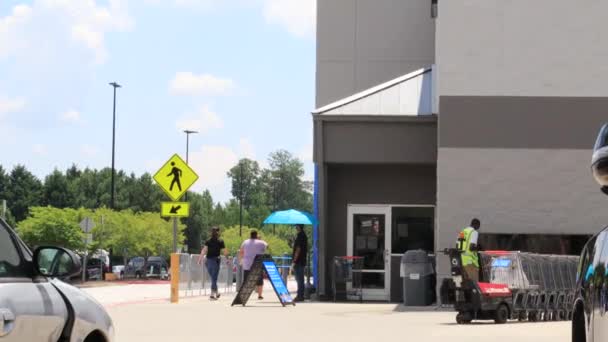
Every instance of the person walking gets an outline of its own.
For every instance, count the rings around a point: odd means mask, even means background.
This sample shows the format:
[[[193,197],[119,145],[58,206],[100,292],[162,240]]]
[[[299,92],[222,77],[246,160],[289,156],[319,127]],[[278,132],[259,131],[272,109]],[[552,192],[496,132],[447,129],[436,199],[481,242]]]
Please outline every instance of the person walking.
[[[461,258],[464,274],[471,280],[477,282],[479,281],[479,258],[477,252],[479,249],[478,241],[479,233],[478,234],[481,224],[480,219],[474,218],[471,222],[470,226],[463,229],[459,234],[457,242],[457,248],[461,253]]]
[[[239,255],[244,272],[244,279],[247,280],[249,274],[254,261],[256,256],[264,254],[267,248],[268,244],[264,241],[258,238],[258,232],[254,229],[250,234],[250,239],[244,241],[241,246]],[[258,299],[261,300],[263,299],[263,278],[260,274],[260,278],[256,282],[257,287]]]
[[[198,260],[199,266],[202,262],[203,258],[206,258],[206,265],[211,281],[211,292],[210,299],[214,300],[220,298],[217,282],[221,263],[221,258],[220,256],[223,249],[225,257],[228,255],[228,250],[226,249],[224,241],[220,237],[220,231],[218,227],[213,227],[211,230],[211,236],[205,243]]]
[[[296,228],[297,232],[297,236],[293,246],[292,263],[292,267],[294,271],[297,283],[297,295],[294,299],[294,302],[299,302],[304,301],[305,285],[305,269],[307,261],[308,242],[306,234],[304,231],[304,225],[297,225]]]

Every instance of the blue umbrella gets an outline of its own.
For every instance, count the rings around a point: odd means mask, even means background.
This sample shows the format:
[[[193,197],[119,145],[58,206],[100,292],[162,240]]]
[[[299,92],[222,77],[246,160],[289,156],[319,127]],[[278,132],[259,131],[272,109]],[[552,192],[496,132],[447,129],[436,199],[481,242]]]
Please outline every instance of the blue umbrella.
[[[291,210],[279,211],[275,212],[265,219],[264,224],[277,224],[294,225],[298,224],[307,225],[316,225],[317,221],[314,216],[306,212],[290,209]]]

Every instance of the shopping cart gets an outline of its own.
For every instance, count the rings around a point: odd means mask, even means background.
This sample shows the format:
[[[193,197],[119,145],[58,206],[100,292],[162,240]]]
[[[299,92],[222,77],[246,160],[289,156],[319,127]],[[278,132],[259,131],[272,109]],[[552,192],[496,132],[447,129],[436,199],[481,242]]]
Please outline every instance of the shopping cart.
[[[333,286],[334,303],[337,299],[339,294],[343,293],[346,299],[353,298],[358,298],[361,303],[363,299],[362,280],[363,257],[353,256],[339,256],[334,257],[333,274]]]

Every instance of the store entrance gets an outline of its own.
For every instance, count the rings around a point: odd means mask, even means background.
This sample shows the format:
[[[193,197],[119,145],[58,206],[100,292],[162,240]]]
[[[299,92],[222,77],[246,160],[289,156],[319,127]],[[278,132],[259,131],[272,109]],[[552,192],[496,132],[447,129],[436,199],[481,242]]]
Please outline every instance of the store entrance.
[[[362,294],[363,300],[369,300],[388,301],[390,293],[390,261],[391,213],[389,206],[384,205],[380,206],[370,205],[348,205],[348,255],[354,256],[363,257],[363,268],[361,272]]]
[[[434,206],[362,205],[348,205],[348,246],[347,251],[348,255],[363,257],[363,268],[361,276],[363,295],[363,300],[392,301],[397,302],[402,301],[402,280],[399,274],[401,257],[406,251],[421,249],[433,255],[435,234],[434,225]]]

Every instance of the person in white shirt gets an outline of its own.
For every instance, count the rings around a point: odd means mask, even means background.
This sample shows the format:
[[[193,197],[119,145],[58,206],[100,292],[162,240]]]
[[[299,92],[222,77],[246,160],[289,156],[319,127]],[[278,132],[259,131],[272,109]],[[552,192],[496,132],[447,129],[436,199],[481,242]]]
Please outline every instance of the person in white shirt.
[[[239,255],[242,262],[244,273],[244,278],[247,279],[256,256],[259,255],[264,254],[266,250],[268,245],[264,240],[258,239],[258,235],[257,231],[253,230],[250,234],[250,239],[244,241],[241,246]],[[259,301],[263,299],[262,292],[263,294],[263,278],[260,276],[256,283],[257,287],[258,297]]]

